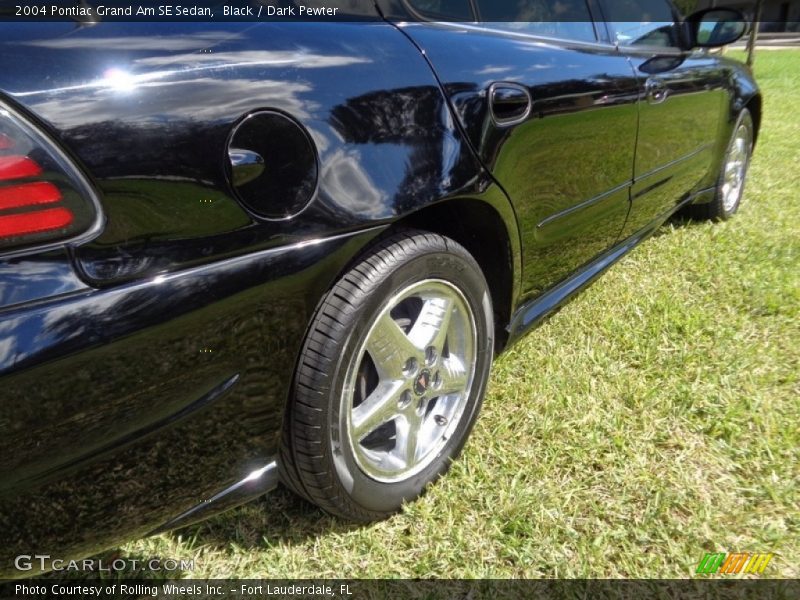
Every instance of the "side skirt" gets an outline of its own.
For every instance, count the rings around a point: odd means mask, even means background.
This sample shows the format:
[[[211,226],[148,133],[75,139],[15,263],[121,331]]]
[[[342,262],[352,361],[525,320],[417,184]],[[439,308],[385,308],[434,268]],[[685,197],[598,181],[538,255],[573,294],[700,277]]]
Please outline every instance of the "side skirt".
[[[587,287],[608,269],[656,231],[664,222],[686,205],[704,200],[710,190],[703,190],[685,199],[666,214],[660,217],[643,229],[602,254],[569,277],[546,292],[520,306],[515,312],[508,327],[508,342],[506,348],[512,347],[522,336],[541,324],[544,320],[557,312],[574,296]]]

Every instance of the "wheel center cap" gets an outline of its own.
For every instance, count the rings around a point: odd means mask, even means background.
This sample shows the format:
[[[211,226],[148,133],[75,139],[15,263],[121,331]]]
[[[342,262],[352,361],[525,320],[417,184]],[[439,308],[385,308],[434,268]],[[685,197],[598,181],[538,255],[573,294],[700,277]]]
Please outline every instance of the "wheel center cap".
[[[426,370],[421,371],[414,383],[414,390],[416,394],[420,396],[425,394],[430,386],[431,380],[431,374],[429,370],[425,369]]]

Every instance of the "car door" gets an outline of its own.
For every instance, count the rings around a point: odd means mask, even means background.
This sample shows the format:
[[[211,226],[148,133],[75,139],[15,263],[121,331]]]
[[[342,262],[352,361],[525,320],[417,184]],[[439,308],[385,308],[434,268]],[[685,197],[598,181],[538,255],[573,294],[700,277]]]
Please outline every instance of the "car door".
[[[615,243],[628,213],[636,136],[638,83],[627,59],[610,44],[603,26],[598,29],[593,22],[589,4],[584,0],[528,0],[512,3],[477,0],[476,24],[419,22],[404,26],[404,30],[422,48],[437,73],[463,127],[481,159],[511,199],[520,226],[523,255],[522,295],[533,297],[563,279]],[[454,10],[453,1],[410,0],[420,13],[435,15]]]
[[[620,52],[629,58],[635,70],[639,89],[639,130],[634,173],[634,184],[631,191],[631,211],[622,236],[628,236],[660,220],[697,189],[711,168],[725,99],[725,76],[716,58],[704,52],[687,51],[683,46],[677,14],[669,0],[605,0],[602,6],[612,40],[618,44]]]

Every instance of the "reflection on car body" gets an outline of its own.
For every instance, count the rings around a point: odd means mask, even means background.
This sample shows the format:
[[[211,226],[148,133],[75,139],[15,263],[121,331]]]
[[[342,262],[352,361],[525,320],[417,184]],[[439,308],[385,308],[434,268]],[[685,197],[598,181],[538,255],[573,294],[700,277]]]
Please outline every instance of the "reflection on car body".
[[[740,14],[719,8],[681,19],[665,0],[627,2],[625,16],[600,17],[607,1],[523,2],[524,16],[486,1],[381,0],[363,5],[354,21],[234,23],[3,23],[0,80],[0,542],[0,573],[17,578],[13,557],[43,548],[64,559],[86,556],[125,539],[185,525],[260,495],[280,481],[331,513],[362,522],[387,517],[441,475],[463,446],[480,408],[493,358],[627,253],[677,210],[720,220],[735,214],[760,123],[761,96],[748,68],[700,48],[727,43],[744,33]]]

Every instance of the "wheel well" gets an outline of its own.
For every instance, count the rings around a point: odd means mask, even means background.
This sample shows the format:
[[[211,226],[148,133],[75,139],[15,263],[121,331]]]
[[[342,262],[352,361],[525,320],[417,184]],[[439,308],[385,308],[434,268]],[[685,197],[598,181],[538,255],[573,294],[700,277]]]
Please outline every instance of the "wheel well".
[[[751,98],[745,106],[750,112],[753,118],[754,126],[754,143],[757,142],[761,124],[762,116],[762,96],[759,93]]]
[[[393,224],[392,229],[405,228],[414,228],[441,234],[454,240],[463,246],[477,261],[488,283],[493,305],[495,325],[495,350],[500,353],[507,341],[507,326],[510,320],[513,286],[513,261],[511,245],[505,224],[498,212],[487,203],[475,200],[464,199],[448,201],[426,207],[405,217]]]

